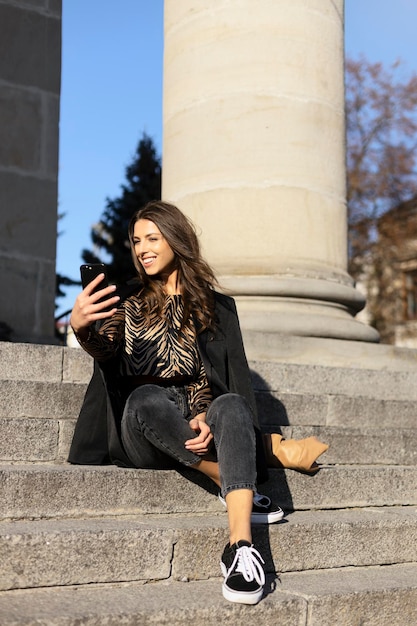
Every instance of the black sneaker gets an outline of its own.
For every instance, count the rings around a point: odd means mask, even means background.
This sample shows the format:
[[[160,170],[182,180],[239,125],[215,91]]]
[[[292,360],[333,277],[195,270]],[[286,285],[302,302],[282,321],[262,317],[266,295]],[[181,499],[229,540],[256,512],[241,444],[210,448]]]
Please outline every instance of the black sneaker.
[[[281,520],[284,516],[283,510],[277,505],[273,504],[271,500],[268,496],[257,493],[254,493],[253,504],[251,519],[252,524],[271,524]],[[219,493],[219,500],[226,508],[226,501]]]
[[[265,583],[265,576],[263,567],[264,561],[258,551],[247,541],[242,540],[230,546],[228,543],[223,552],[220,563],[223,575],[225,579],[222,588],[224,598],[232,602],[254,605],[259,602],[263,594],[263,587]]]
[[[257,524],[271,524],[281,520],[284,516],[283,510],[277,505],[272,503],[271,499],[266,495],[255,493],[254,495],[251,519],[252,523]]]

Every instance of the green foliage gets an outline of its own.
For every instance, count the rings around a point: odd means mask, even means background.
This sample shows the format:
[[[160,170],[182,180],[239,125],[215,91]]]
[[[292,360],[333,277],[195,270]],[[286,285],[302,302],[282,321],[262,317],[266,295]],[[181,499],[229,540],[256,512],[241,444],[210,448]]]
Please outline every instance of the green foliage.
[[[151,138],[144,134],[139,142],[133,162],[126,169],[126,183],[122,185],[122,192],[119,198],[106,200],[106,207],[99,222],[92,227],[91,238],[95,251],[83,250],[82,255],[84,262],[89,263],[105,262],[108,266],[109,281],[116,283],[122,283],[135,275],[129,247],[127,232],[129,222],[134,212],[148,202],[161,198],[161,162]]]

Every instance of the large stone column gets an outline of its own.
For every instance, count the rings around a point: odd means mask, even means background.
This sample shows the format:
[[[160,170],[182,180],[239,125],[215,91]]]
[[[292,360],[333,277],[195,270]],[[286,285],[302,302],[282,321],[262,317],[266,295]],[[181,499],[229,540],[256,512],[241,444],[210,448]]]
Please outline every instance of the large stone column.
[[[12,329],[11,339],[32,342],[51,342],[54,336],[55,268],[57,225],[58,136],[61,58],[61,0],[33,0],[26,2],[15,0],[0,0],[0,338],[6,338],[5,325]]]
[[[243,329],[321,337],[377,341],[377,332],[352,317],[364,306],[363,296],[355,290],[347,271],[347,228],[345,190],[343,0],[198,0],[165,0],[163,197],[178,204],[200,228],[205,255],[217,272],[223,286],[236,296]]]

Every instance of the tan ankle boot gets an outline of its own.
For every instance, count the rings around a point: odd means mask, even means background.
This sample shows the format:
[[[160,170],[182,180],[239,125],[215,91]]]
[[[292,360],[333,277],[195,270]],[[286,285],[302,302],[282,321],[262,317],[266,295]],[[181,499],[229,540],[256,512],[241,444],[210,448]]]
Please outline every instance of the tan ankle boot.
[[[266,455],[267,463],[269,467],[283,468],[292,469],[308,473],[315,473],[319,468],[316,462],[317,458],[329,448],[329,445],[321,442],[314,436],[300,440],[290,439],[286,440],[278,433],[263,434],[263,438]]]

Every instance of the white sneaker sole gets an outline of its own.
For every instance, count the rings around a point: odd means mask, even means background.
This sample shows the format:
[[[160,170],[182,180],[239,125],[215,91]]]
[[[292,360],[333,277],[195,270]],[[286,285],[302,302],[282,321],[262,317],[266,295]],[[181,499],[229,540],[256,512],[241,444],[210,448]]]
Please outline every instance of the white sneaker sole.
[[[279,521],[283,519],[284,515],[284,511],[279,507],[276,511],[268,512],[252,512],[251,517],[251,522],[254,524],[271,524]],[[223,506],[227,508],[226,500],[219,494],[218,495],[219,500]]]
[[[284,516],[284,512],[280,509],[279,511],[275,511],[270,513],[266,513],[256,512],[251,514],[251,522],[254,524],[271,524],[282,520]]]
[[[263,588],[261,587],[257,590],[250,592],[241,592],[230,589],[224,582],[222,588],[223,597],[227,600],[231,602],[252,605],[257,604],[261,599],[263,595]]]

